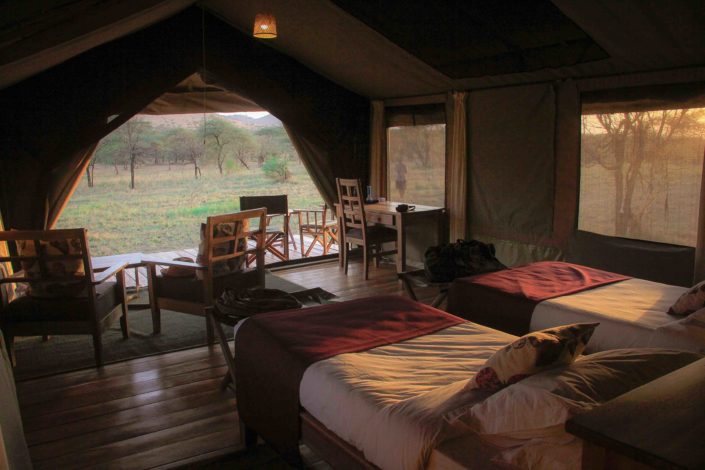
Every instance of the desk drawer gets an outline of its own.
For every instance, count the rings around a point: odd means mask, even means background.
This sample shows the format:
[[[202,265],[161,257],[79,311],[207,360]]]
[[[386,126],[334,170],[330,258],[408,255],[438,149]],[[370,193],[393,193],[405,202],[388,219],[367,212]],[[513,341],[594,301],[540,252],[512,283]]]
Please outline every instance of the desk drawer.
[[[394,216],[390,214],[370,213],[366,213],[367,223],[376,223],[393,226],[394,224]]]

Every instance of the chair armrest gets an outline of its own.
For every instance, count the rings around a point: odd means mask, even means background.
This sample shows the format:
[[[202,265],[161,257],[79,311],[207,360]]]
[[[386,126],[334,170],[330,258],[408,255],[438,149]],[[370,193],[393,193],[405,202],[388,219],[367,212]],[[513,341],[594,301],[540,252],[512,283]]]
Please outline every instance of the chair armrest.
[[[128,264],[127,262],[120,262],[112,265],[106,269],[98,273],[93,273],[93,279],[92,284],[97,285],[102,283],[109,278],[117,274],[121,271],[125,269]]]
[[[163,266],[174,266],[194,269],[195,270],[203,270],[207,269],[207,266],[200,264],[196,262],[188,262],[173,260],[167,260],[158,258],[154,258],[144,257],[141,262],[146,265]]]

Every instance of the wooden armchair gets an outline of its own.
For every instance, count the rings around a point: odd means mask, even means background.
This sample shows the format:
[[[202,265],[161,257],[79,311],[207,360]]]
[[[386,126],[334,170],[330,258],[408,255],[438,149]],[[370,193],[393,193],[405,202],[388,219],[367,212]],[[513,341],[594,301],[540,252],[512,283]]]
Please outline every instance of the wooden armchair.
[[[301,252],[304,257],[308,257],[316,244],[320,244],[323,250],[323,255],[327,255],[333,243],[338,243],[338,230],[337,221],[334,214],[330,212],[325,204],[322,209],[308,210],[297,210],[298,217]],[[306,250],[304,241],[304,235],[312,236],[313,240]]]
[[[0,231],[0,241],[14,243],[18,254],[0,257],[0,263],[9,262],[22,268],[12,276],[0,278],[0,284],[28,283],[27,293],[11,300],[0,312],[0,324],[8,349],[14,360],[13,341],[16,336],[38,336],[88,334],[92,335],[97,367],[103,366],[101,333],[119,316],[124,339],[129,335],[124,276],[125,263],[118,263],[99,273],[93,271],[85,228],[37,231]]]
[[[214,339],[212,324],[207,320],[206,311],[222,293],[225,288],[264,286],[264,241],[266,226],[267,209],[261,208],[231,214],[208,217],[204,229],[202,245],[202,254],[196,262],[174,261],[145,257],[142,261],[147,265],[149,280],[149,293],[154,335],[161,332],[161,308],[205,317],[207,338],[210,345]],[[187,276],[170,277],[165,269],[161,274],[157,272],[157,266],[174,267],[182,271],[192,271],[193,275]],[[256,259],[256,269],[244,269],[244,260],[251,255]],[[250,230],[250,222],[258,221],[257,230]],[[248,245],[250,238],[255,240],[254,248]]]
[[[348,274],[349,256],[349,248],[353,245],[361,246],[363,253],[363,276],[366,281],[369,277],[369,259],[374,258],[379,266],[379,258],[384,255],[397,253],[397,235],[396,230],[382,225],[368,225],[364,208],[364,199],[360,179],[336,179],[341,214],[340,215],[343,244],[340,248],[342,253],[345,273]],[[382,252],[383,243],[394,243],[395,249]]]

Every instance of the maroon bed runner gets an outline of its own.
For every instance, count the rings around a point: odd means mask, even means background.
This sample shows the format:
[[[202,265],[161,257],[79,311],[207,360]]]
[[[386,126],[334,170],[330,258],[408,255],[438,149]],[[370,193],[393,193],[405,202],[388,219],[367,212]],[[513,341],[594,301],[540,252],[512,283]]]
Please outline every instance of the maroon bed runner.
[[[298,463],[298,443],[300,436],[299,405],[299,386],[305,370],[312,363],[343,353],[358,352],[428,334],[464,322],[460,318],[399,296],[380,296],[304,309],[283,311],[256,315],[248,319],[238,330],[235,345],[237,403],[240,419],[275,448],[292,463]]]
[[[569,263],[548,261],[534,263],[519,267],[455,280],[449,290],[448,310],[457,315],[517,335],[522,335],[528,332],[532,314],[536,304],[544,300],[575,293],[627,279],[627,276]]]

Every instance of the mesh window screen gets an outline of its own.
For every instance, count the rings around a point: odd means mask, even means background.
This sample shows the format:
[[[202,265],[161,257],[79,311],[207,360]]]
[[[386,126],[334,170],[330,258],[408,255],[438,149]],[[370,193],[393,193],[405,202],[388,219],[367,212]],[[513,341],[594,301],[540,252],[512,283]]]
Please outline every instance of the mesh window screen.
[[[579,229],[605,235],[691,246],[696,244],[701,177],[705,147],[705,107],[683,107],[674,103],[669,108],[662,104],[656,109],[644,109],[635,102],[621,104],[618,110],[613,103],[607,103],[601,111],[595,102],[583,107],[582,127]]]
[[[389,200],[395,201],[443,207],[445,203],[445,148],[446,142],[445,107],[441,104],[409,106],[388,108],[386,112],[387,138],[387,185]]]

